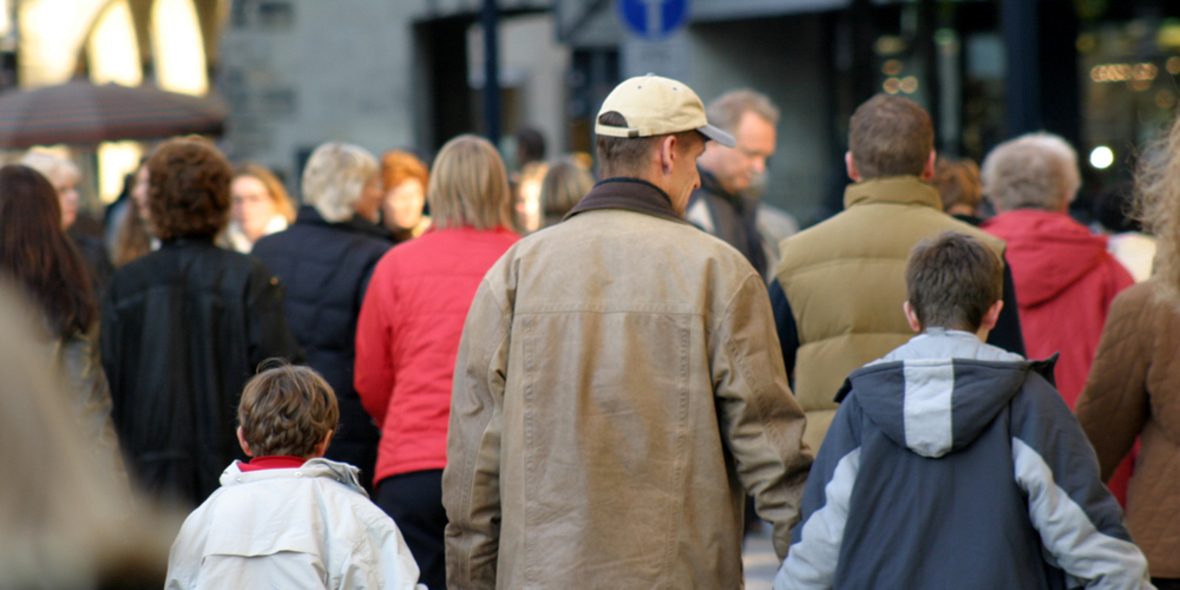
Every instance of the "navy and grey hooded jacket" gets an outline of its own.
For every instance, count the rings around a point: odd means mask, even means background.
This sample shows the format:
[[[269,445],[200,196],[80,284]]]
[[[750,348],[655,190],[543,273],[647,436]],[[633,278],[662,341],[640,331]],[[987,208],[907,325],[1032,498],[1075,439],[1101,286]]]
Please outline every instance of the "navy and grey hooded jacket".
[[[775,590],[823,588],[860,589],[1054,589],[1071,587],[1135,589],[1151,588],[1145,558],[1130,538],[1117,503],[1100,481],[1097,458],[1074,417],[1051,383],[1052,361],[1025,361],[1022,357],[983,343],[971,333],[932,329],[882,358],[852,373],[836,399],[842,402],[810,473],[803,500],[801,522],[794,528],[789,553],[775,580]]]

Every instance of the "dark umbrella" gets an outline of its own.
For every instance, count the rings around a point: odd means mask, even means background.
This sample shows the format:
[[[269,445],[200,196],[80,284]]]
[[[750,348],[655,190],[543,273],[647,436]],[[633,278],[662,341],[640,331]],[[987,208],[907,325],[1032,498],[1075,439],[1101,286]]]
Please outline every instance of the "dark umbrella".
[[[148,86],[130,88],[115,84],[95,85],[85,81],[72,81],[64,84],[25,91],[12,91],[0,95],[0,149],[26,148],[35,145],[69,144],[74,145],[92,145],[102,141],[155,139],[188,134],[218,135],[222,132],[226,111],[220,102],[161,90]]]

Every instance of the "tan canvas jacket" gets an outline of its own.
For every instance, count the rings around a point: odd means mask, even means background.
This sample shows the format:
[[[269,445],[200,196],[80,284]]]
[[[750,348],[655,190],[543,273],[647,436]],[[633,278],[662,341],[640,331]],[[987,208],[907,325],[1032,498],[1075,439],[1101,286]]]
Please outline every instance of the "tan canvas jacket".
[[[940,195],[933,186],[910,175],[869,180],[848,186],[845,195],[845,211],[828,220],[781,242],[782,258],[775,273],[795,315],[799,339],[795,376],[795,392],[808,417],[807,443],[817,450],[836,412],[835,395],[850,372],[908,342],[914,335],[901,310],[906,297],[905,267],[910,251],[919,241],[951,229],[975,237],[1002,256],[1004,242],[943,213]]]
[[[589,210],[519,242],[486,274],[469,313],[456,366],[443,495],[450,523],[446,533],[448,585],[454,588],[740,588],[744,488],[754,493],[758,514],[774,524],[774,542],[780,558],[786,553],[812,454],[800,445],[805,417],[788,389],[766,290],[760,277],[736,250],[686,223],[628,210]]]
[[[1180,303],[1160,294],[1156,278],[1124,290],[1112,303],[1089,377],[1076,406],[1077,417],[1097,453],[1104,481],[1109,479],[1139,437],[1141,448],[1128,489],[1125,523],[1146,556],[1152,577],[1180,578],[1180,364],[1177,360],[1180,349]]]

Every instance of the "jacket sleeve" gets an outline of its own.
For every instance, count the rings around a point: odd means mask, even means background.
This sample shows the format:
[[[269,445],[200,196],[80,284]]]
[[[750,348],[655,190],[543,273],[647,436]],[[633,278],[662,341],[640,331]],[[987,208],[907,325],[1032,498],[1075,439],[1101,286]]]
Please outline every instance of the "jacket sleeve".
[[[448,463],[442,476],[443,502],[449,521],[445,530],[447,581],[448,587],[474,590],[495,588],[501,514],[499,478],[503,399],[506,381],[512,317],[508,289],[496,287],[491,277],[502,269],[503,259],[488,274],[479,287],[468,315],[458,353],[454,375],[447,448]]]
[[[247,283],[247,290],[245,300],[245,316],[247,327],[250,366],[254,370],[264,361],[270,358],[282,358],[294,363],[301,363],[305,361],[303,353],[288,327],[285,315],[282,286],[277,278],[271,275],[260,262],[256,262]]]
[[[1131,449],[1136,438],[1144,428],[1149,412],[1149,401],[1146,386],[1147,372],[1151,354],[1144,346],[1144,329],[1140,317],[1145,308],[1144,302],[1130,294],[1116,298],[1110,310],[1087,382],[1078,400],[1076,408],[1077,418],[1098,456],[1103,482],[1108,480]]]
[[[1079,425],[1062,399],[1041,375],[1030,375],[1023,389],[1011,402],[1012,456],[1016,483],[1026,495],[1030,520],[1038,532],[1046,552],[1067,575],[1067,585],[1098,589],[1150,589],[1146,558],[1132,540],[1122,521],[1122,513],[1115,499],[1100,480],[1096,457]]]
[[[1015,287],[1011,272],[1011,268],[1005,258],[1003,262],[1003,308],[995,326],[988,336],[987,343],[1004,349],[1022,356],[1027,356],[1022,334],[1022,329],[1020,324],[1018,303],[1015,291]]]
[[[775,549],[780,559],[785,557],[789,543],[790,528],[798,518],[800,500],[813,457],[802,438],[806,417],[788,387],[781,354],[773,328],[766,289],[760,277],[751,273],[731,299],[710,343],[714,392],[717,402],[721,434],[736,463],[737,475],[743,486],[753,496],[758,515],[773,524]]]
[[[775,577],[774,590],[825,589],[833,587],[849,511],[851,493],[859,475],[860,455],[859,425],[861,413],[855,396],[850,396],[839,407],[814,463],[803,497],[802,506],[802,519],[792,532],[792,543],[789,554]]]
[[[358,318],[355,344],[354,385],[363,406],[379,427],[383,427],[395,380],[392,352],[393,329],[389,311],[396,303],[387,275],[394,270],[390,265],[379,263],[369,280]]]

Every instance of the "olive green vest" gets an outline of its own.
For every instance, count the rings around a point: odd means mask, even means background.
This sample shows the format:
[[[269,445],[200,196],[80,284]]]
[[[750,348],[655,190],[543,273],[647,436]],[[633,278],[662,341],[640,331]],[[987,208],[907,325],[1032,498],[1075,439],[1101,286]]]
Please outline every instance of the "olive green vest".
[[[869,180],[848,186],[845,193],[845,211],[780,243],[782,258],[775,272],[794,313],[800,342],[795,365],[795,394],[808,416],[806,441],[817,450],[839,405],[832,400],[849,373],[902,345],[915,335],[906,321],[902,307],[907,295],[904,271],[910,251],[921,240],[951,229],[975,237],[1002,256],[1005,242],[943,213],[940,195],[934,187],[914,176],[897,176]]]

